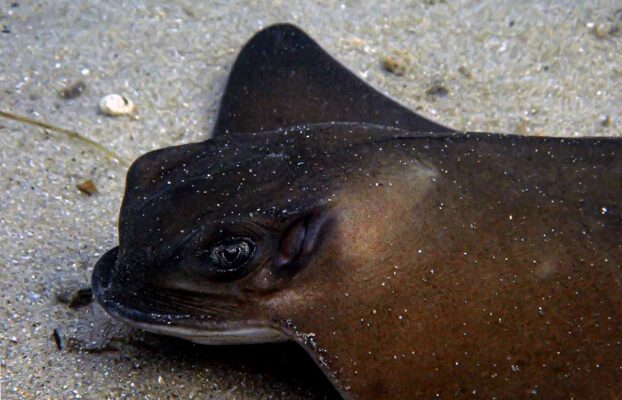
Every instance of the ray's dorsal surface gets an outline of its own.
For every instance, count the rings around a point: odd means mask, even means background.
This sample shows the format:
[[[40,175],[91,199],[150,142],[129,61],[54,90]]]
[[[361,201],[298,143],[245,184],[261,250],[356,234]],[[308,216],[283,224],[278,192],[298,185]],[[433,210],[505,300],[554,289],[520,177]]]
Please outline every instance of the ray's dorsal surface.
[[[292,340],[302,344],[345,399],[392,399],[441,397],[554,398],[611,398],[622,392],[622,140],[614,138],[566,139],[475,133],[457,133],[413,113],[370,88],[331,58],[300,30],[289,25],[276,25],[258,33],[242,50],[227,85],[213,140],[163,149],[141,156],[129,170],[119,225],[120,244],[98,260],[93,276],[93,288],[98,300],[110,314],[142,328],[207,344],[257,343]]]
[[[234,64],[222,99],[216,125],[213,132],[214,136],[232,132],[263,132],[303,124],[334,122],[356,122],[395,127],[407,130],[427,132],[451,132],[452,130],[416,114],[372,88],[335,60],[303,32],[291,25],[277,25],[259,32],[243,47]]]

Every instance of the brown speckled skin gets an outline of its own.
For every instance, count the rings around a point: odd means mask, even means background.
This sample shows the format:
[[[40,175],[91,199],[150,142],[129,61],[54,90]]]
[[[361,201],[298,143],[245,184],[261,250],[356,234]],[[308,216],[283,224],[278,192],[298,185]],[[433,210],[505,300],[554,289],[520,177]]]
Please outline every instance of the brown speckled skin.
[[[479,139],[449,140],[448,148],[434,140],[423,156],[438,171],[434,182],[413,182],[412,188],[404,185],[361,188],[355,195],[358,207],[332,210],[340,216],[316,261],[288,290],[309,293],[302,302],[283,304],[279,312],[302,332],[312,332],[317,357],[322,357],[347,397],[359,399],[389,399],[447,397],[522,398],[536,393],[542,398],[613,398],[622,391],[622,202],[622,144],[618,141],[569,141],[491,137]],[[412,198],[410,191],[418,198],[410,207],[401,205]],[[395,179],[378,174],[375,178],[381,181]]]
[[[130,169],[120,220],[120,246],[107,253],[96,265],[92,283],[98,300],[112,315],[148,326],[180,327],[196,333],[234,327],[263,327],[281,331],[304,346],[346,399],[475,398],[615,398],[622,390],[622,139],[568,139],[456,133],[410,112],[359,82],[296,28],[282,24],[261,32],[245,47],[232,73],[212,140],[152,152],[140,158]],[[204,274],[196,252],[227,235],[254,237],[259,250],[244,277],[222,281]],[[291,265],[277,266],[279,244],[288,225],[305,215],[321,216],[321,237],[306,256]]]

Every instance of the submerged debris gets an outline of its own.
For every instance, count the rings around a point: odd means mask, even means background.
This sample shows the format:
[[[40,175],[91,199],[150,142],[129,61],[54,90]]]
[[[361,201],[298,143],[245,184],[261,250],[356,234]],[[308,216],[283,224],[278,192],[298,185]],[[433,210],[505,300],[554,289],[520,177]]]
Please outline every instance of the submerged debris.
[[[441,81],[435,81],[426,91],[425,93],[430,96],[444,97],[448,95],[449,91],[444,85]]]
[[[59,351],[62,351],[63,349],[62,337],[61,336],[58,329],[54,329],[52,333],[51,337],[54,341],[56,346]]]
[[[130,100],[123,96],[116,94],[110,94],[101,98],[99,105],[100,110],[104,115],[113,116],[128,115],[132,113],[134,109],[134,103]]]
[[[91,196],[98,191],[97,190],[95,183],[90,179],[76,185],[77,189],[81,191],[83,193],[89,196]]]
[[[620,23],[617,23],[609,21],[605,21],[597,24],[589,23],[588,27],[595,36],[600,39],[604,39],[608,37],[613,36],[620,32]]]
[[[61,328],[56,328],[52,331],[51,337],[55,343],[58,350],[60,351],[65,350],[71,353],[101,353],[113,351],[118,351],[118,348],[110,343],[111,340],[107,338],[102,338],[94,339],[86,337],[78,337],[61,333]]]
[[[618,32],[618,27],[608,22],[603,22],[596,24],[591,24],[590,28],[592,33],[597,37],[601,39],[607,38],[609,36],[614,34]]]
[[[386,71],[399,76],[403,76],[406,72],[407,67],[408,63],[405,58],[397,56],[385,56],[381,62],[382,66]]]
[[[114,352],[119,350],[116,346],[112,345],[109,341],[102,342],[98,341],[86,341],[77,337],[69,336],[66,337],[67,351],[73,353],[88,353],[97,354],[107,352]]]
[[[600,39],[605,39],[609,37],[621,35],[622,31],[622,8],[613,13],[610,17],[605,20],[598,22],[599,23],[590,22],[586,24],[587,28],[590,29],[590,32]]]
[[[468,79],[472,79],[473,77],[472,73],[464,66],[463,65],[458,68],[458,72],[466,78]]]
[[[67,100],[76,98],[82,95],[86,90],[86,84],[81,80],[79,80],[59,90],[59,96],[62,98]]]
[[[75,139],[93,147],[104,153],[107,157],[114,160],[124,166],[129,167],[129,162],[104,146],[88,138],[77,132],[56,126],[44,121],[38,121],[28,117],[4,111],[0,111],[0,118],[4,118],[22,123],[33,126],[35,126],[64,135],[71,139]]]
[[[92,289],[89,287],[82,287],[84,288],[63,290],[56,295],[57,301],[61,303],[66,305],[71,308],[78,308],[82,307],[91,303],[93,299],[92,293]]]

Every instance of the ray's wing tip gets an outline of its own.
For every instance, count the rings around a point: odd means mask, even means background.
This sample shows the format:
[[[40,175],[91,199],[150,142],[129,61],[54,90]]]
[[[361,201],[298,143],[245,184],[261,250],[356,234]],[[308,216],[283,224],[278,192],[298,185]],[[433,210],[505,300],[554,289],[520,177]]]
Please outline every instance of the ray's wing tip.
[[[213,133],[214,137],[233,132],[251,132],[271,130],[301,123],[336,121],[347,122],[367,122],[373,124],[398,127],[406,130],[421,131],[447,132],[452,130],[415,113],[372,87],[321,48],[317,42],[295,25],[288,23],[279,23],[265,28],[254,35],[243,47],[233,64],[221,102],[220,109]]]
[[[279,53],[295,52],[304,48],[310,44],[315,43],[313,39],[299,27],[290,23],[278,23],[269,26],[256,33],[246,44],[242,49],[241,54],[245,52],[245,50],[253,52],[260,48],[262,52]]]
[[[249,42],[253,41],[256,38],[272,37],[283,36],[300,36],[309,37],[302,29],[295,25],[291,23],[286,22],[284,23],[276,23],[268,26],[261,30],[257,32]]]

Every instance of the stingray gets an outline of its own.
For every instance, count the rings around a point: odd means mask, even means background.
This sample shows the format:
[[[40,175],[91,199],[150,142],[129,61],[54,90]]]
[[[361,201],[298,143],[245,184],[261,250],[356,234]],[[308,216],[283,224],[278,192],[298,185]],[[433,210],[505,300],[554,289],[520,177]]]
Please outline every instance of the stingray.
[[[297,27],[281,24],[259,31],[241,50],[226,85],[212,139],[153,151],[138,158],[129,169],[119,221],[119,244],[98,260],[93,275],[93,289],[99,303],[114,317],[146,330],[211,345],[294,341],[300,344],[319,366],[344,399],[400,399],[446,397],[522,398],[535,395],[545,398],[612,398],[622,393],[622,139],[616,138],[563,138],[460,132],[426,119],[376,91],[338,63]]]

